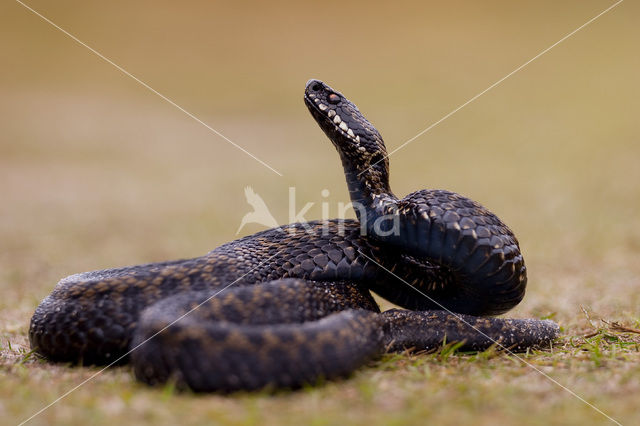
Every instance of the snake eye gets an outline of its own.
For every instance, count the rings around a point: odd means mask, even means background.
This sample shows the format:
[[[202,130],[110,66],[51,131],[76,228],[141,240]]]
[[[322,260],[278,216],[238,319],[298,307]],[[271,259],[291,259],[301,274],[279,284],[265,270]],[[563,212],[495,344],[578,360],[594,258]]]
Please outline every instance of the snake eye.
[[[328,98],[329,103],[334,104],[336,104],[340,102],[340,96],[339,96],[334,93],[333,93],[329,95]]]

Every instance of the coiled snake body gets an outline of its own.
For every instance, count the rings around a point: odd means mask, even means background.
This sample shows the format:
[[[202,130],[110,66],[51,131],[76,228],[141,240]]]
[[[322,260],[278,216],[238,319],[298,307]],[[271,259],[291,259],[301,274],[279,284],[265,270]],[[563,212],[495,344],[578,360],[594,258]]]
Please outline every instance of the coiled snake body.
[[[433,348],[445,341],[462,341],[466,349],[483,350],[496,342],[513,350],[548,344],[557,336],[558,326],[551,321],[503,319],[482,316],[503,313],[519,303],[525,292],[526,271],[516,238],[497,217],[475,202],[449,191],[421,190],[398,201],[389,188],[386,149],[379,133],[345,97],[318,80],[308,81],[304,100],[313,117],[331,140],[340,155],[358,220],[337,220],[288,225],[229,242],[198,258],[142,265],[75,274],[60,281],[51,294],[38,306],[31,320],[29,335],[32,348],[50,360],[100,364],[131,360],[137,378],[152,385],[174,380],[178,386],[198,391],[252,390],[268,386],[293,388],[325,378],[343,376],[384,351]],[[394,309],[381,313],[369,290],[409,310]]]

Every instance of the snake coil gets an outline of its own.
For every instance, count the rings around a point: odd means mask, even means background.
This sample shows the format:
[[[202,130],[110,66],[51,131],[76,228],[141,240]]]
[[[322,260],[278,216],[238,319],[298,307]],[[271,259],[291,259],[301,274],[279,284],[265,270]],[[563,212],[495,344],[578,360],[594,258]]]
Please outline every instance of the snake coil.
[[[504,313],[522,300],[526,285],[526,270],[517,239],[506,225],[480,204],[454,193],[441,190],[421,190],[398,200],[389,188],[389,165],[383,138],[349,100],[319,80],[308,81],[304,98],[310,113],[338,150],[358,220],[336,220],[292,224],[252,235],[222,245],[202,257],[82,273],[63,278],[37,308],[31,320],[29,335],[32,348],[50,360],[98,364],[131,361],[137,378],[152,385],[170,381],[196,391],[228,391],[273,388],[294,388],[326,378],[344,376],[384,351],[433,348],[445,341],[460,341],[467,350],[483,350],[496,343],[515,351],[548,344],[557,336],[558,327],[554,322],[529,319],[502,319],[487,316]],[[370,290],[404,308],[380,312]]]

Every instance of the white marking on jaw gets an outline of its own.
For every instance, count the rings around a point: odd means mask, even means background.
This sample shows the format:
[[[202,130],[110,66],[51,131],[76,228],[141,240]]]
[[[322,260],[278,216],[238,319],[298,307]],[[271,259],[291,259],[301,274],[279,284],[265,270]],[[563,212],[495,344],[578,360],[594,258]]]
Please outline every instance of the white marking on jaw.
[[[329,109],[327,115],[329,119],[333,118],[333,123],[338,125],[339,129],[345,133],[351,139],[356,142],[356,146],[360,144],[360,137],[355,135],[353,131],[348,125],[333,109]],[[329,107],[326,105],[321,103],[317,106],[324,111]],[[361,150],[364,151],[364,149]]]
[[[361,146],[360,147],[359,145],[358,150],[362,152],[366,151],[365,147]]]

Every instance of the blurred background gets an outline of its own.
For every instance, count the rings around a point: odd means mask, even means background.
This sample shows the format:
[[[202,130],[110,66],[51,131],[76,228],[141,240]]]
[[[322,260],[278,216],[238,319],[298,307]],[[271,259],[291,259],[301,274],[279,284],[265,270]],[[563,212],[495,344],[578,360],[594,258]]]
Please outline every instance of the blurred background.
[[[279,223],[288,223],[288,187],[295,187],[298,211],[308,202],[315,203],[305,216],[309,220],[322,217],[321,202],[329,203],[331,216],[337,215],[337,204],[349,198],[336,151],[309,115],[301,99],[307,79],[320,78],[353,100],[383,135],[390,152],[610,6],[614,1],[591,0],[516,2],[507,1],[281,2],[164,1],[98,2],[28,0],[28,5],[280,172],[273,172],[13,0],[0,3],[0,369],[0,416],[21,421],[89,377],[93,370],[46,364],[29,358],[26,334],[32,312],[60,278],[76,272],[200,255],[235,237],[242,216],[250,210],[243,189],[250,185],[264,200]],[[421,188],[444,188],[469,196],[496,212],[518,235],[529,271],[528,295],[509,317],[554,317],[568,337],[559,352],[531,357],[531,362],[621,421],[637,417],[638,372],[637,341],[606,349],[606,360],[597,346],[576,350],[572,338],[592,332],[583,308],[598,327],[600,317],[640,329],[640,136],[640,54],[640,5],[627,0],[391,156],[392,187],[399,197]],[[112,369],[40,416],[33,423],[180,422],[239,420],[235,424],[341,424],[345,418],[360,424],[417,423],[427,418],[436,423],[513,424],[597,424],[607,419],[531,369],[504,356],[485,363],[477,357],[456,357],[441,363],[437,357],[396,358],[360,372],[351,380],[274,398],[246,396],[240,398],[171,396],[172,388],[161,392],[136,385],[128,369]],[[264,229],[254,224],[243,228],[241,236]]]
[[[0,4],[0,287],[0,317],[5,333],[25,334],[34,308],[61,277],[80,271],[200,255],[233,238],[243,215],[250,210],[242,190],[249,185],[262,197],[280,223],[288,222],[288,187],[295,187],[299,208],[307,202],[316,202],[305,218],[321,218],[320,202],[349,201],[336,151],[310,117],[301,100],[306,79],[320,78],[353,100],[384,136],[391,151],[614,3],[609,1],[388,2],[375,6],[368,2],[96,2],[31,0],[28,5],[282,173],[275,174],[19,4],[10,1]],[[477,200],[501,216],[519,237],[530,272],[529,294],[512,315],[521,316],[553,314],[562,322],[583,321],[580,304],[604,315],[637,319],[640,241],[640,148],[638,116],[640,94],[638,5],[628,0],[391,156],[392,186],[398,196],[422,188],[446,188]],[[242,229],[244,235],[263,229],[253,224]],[[328,200],[320,196],[323,188],[331,191]]]

